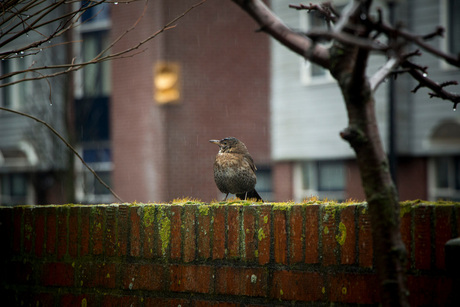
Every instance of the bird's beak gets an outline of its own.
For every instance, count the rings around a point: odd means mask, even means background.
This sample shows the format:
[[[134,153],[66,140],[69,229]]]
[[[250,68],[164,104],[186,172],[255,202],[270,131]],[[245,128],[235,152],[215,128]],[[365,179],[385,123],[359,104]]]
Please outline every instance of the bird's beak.
[[[217,145],[220,145],[220,141],[218,140],[209,140],[209,142]]]

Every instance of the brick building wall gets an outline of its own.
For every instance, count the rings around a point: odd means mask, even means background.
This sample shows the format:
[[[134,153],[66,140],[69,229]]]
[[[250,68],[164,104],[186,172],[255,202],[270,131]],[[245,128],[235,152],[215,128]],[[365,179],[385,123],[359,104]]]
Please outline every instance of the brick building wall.
[[[256,24],[231,2],[207,1],[178,22],[176,27],[160,35],[147,45],[147,49],[134,57],[112,62],[113,77],[112,138],[114,169],[114,189],[126,201],[166,201],[186,196],[207,201],[221,197],[214,183],[212,171],[212,164],[218,148],[207,140],[234,136],[245,142],[258,167],[270,164],[269,140],[269,102],[268,98],[269,72],[269,51],[268,36],[255,32]],[[118,44],[115,51],[122,50],[135,44],[157,30],[193,5],[195,1],[156,1],[148,4],[146,13],[135,29]],[[171,105],[157,105],[153,97],[153,67],[159,61],[170,61],[180,64],[180,84],[181,98],[179,103]],[[112,13],[112,35],[114,39],[134,23],[142,11],[144,2],[114,6]]]
[[[172,205],[149,205],[135,204],[86,206],[0,207],[1,275],[2,302],[7,306],[208,306],[285,306],[333,303],[343,306],[357,304],[378,304],[379,298],[368,210],[365,204],[336,205],[328,204],[284,204],[244,205],[237,203],[228,205],[183,203]],[[444,244],[450,239],[460,234],[460,204],[403,204],[401,212],[401,230],[403,240],[408,250],[407,270],[411,306],[433,305],[442,306],[452,304],[452,280],[446,270]]]

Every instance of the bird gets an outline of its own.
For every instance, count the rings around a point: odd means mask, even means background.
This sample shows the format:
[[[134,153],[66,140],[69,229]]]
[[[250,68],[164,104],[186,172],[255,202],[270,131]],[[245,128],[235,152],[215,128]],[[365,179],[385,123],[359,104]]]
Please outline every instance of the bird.
[[[215,158],[213,170],[214,170],[214,179],[217,186],[221,192],[226,194],[224,201],[226,200],[229,194],[235,194],[238,198],[243,200],[252,199],[256,199],[256,201],[264,201],[255,189],[256,181],[256,176],[255,172],[257,169],[251,156],[247,148],[243,142],[234,137],[227,137],[220,140],[210,140],[208,141],[219,146],[219,151]]]

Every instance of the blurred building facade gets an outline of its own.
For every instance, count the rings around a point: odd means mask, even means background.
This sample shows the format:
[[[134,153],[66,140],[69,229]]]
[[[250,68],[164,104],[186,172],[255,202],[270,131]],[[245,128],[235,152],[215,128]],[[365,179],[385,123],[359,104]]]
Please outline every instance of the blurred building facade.
[[[31,119],[1,110],[0,115],[0,204],[5,205],[46,203],[51,202],[60,202],[64,199],[69,187],[59,184],[65,179],[69,157],[66,146],[57,139],[48,129]],[[67,58],[66,46],[62,43],[68,38],[59,37],[44,43],[44,45],[24,51],[9,54],[9,50],[17,50],[52,33],[55,29],[56,23],[47,24],[38,31],[29,31],[27,34],[14,39],[18,29],[11,30],[15,23],[6,12],[2,10],[0,45],[0,74],[4,76],[11,75],[0,80],[2,84],[14,83],[24,78],[38,78],[42,75],[35,72],[12,74],[26,70],[31,67],[48,66],[65,62]],[[0,106],[32,115],[49,123],[59,132],[66,136],[66,105],[69,100],[68,79],[65,75],[51,79],[23,82],[0,88]],[[51,14],[50,18],[54,18],[58,14],[65,14],[64,8],[58,8]],[[47,4],[42,3],[33,7],[37,12]],[[27,19],[29,15],[25,15],[20,18]],[[21,8],[20,4],[17,9]]]
[[[322,69],[305,62],[277,43],[271,42],[271,150],[273,162],[273,183],[276,199],[293,199],[298,200],[315,195],[337,199],[364,199],[360,178],[353,151],[348,144],[340,139],[339,132],[347,126],[346,110],[338,87],[333,79]],[[460,200],[460,113],[452,110],[452,103],[429,97],[427,89],[420,89],[416,94],[410,93],[418,84],[405,76],[400,76],[394,84],[393,94],[395,107],[394,122],[394,136],[396,164],[396,180],[401,199],[449,199]],[[439,1],[408,1],[395,1],[395,21],[401,21],[413,32],[419,34],[431,33],[439,24],[446,28],[446,39],[438,38],[430,42],[434,46],[455,54],[460,54],[460,22],[458,18],[460,9],[458,1],[443,0]],[[305,29],[319,25],[313,14],[290,9],[283,2],[271,1],[273,11],[292,28]],[[387,81],[376,93],[376,104],[378,123],[386,150],[389,151],[390,128],[389,107],[390,88]],[[425,52],[423,56],[415,61],[429,68],[429,77],[439,82],[460,79],[460,70],[449,66]],[[373,57],[368,68],[369,75],[384,63],[384,57]],[[373,5],[383,7],[388,17],[388,1],[376,1]],[[337,7],[344,6],[348,1],[334,1]]]
[[[207,140],[235,136],[246,144],[258,167],[258,190],[264,199],[277,201],[298,200],[311,196],[327,197],[334,199],[364,199],[353,151],[338,135],[347,125],[346,110],[338,87],[326,71],[306,62],[262,33],[256,33],[257,25],[231,1],[208,1],[177,22],[174,29],[168,30],[122,59],[89,66],[73,75],[73,79],[52,79],[53,103],[50,107],[46,83],[30,82],[2,89],[1,105],[32,113],[65,132],[65,116],[71,110],[76,147],[83,157],[124,201],[157,202],[186,197],[209,201],[223,197],[214,184],[212,166],[218,148]],[[414,94],[410,92],[416,85],[411,79],[400,76],[394,86],[397,171],[397,181],[401,199],[460,199],[460,116],[449,103],[429,98],[423,89]],[[0,116],[0,158],[1,204],[68,202],[63,185],[67,177],[58,175],[73,167],[76,202],[84,203],[104,203],[116,201],[77,160],[69,167],[67,149],[45,129],[25,118],[2,112]],[[80,61],[91,59],[136,23],[135,27],[116,44],[111,52],[119,52],[135,46],[196,3],[189,0],[140,2],[101,5],[82,15],[82,24],[74,31],[72,55]],[[431,43],[455,54],[459,54],[459,21],[453,17],[460,12],[457,2],[446,0],[415,5],[415,1],[398,1],[395,20],[405,20],[408,27],[416,33],[428,33],[441,23],[447,30],[446,40],[436,39]],[[271,1],[271,8],[291,27],[306,30],[321,23],[306,12],[289,9],[286,3]],[[376,93],[378,123],[387,149],[389,134],[389,87],[386,82]],[[430,77],[438,81],[459,80],[459,71],[426,54],[419,61],[429,67]],[[57,49],[56,54],[39,55],[47,62],[62,61],[67,50]],[[18,65],[26,65],[19,57],[1,64],[2,74]],[[378,69],[385,59],[377,57],[371,59],[369,73]],[[347,2],[338,0],[335,5],[342,6]]]

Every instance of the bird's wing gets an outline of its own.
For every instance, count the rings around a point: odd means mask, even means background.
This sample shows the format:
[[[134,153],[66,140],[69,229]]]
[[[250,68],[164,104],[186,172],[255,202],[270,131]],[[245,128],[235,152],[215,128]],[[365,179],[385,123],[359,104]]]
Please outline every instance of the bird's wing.
[[[250,166],[253,172],[254,172],[254,174],[257,169],[254,162],[252,158],[249,154],[245,154],[243,157],[243,158]]]

